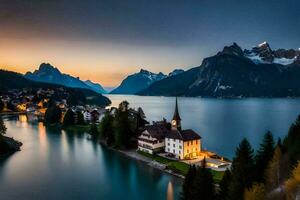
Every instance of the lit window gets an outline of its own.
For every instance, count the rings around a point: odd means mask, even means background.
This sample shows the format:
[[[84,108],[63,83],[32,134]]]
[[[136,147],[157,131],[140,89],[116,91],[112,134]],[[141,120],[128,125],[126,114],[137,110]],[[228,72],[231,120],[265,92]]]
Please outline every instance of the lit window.
[[[189,150],[187,150],[187,153],[189,153]]]

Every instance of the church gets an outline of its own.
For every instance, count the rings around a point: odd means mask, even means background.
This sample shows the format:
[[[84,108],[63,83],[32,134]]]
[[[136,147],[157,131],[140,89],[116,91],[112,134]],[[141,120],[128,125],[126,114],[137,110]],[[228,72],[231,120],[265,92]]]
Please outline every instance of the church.
[[[171,122],[171,130],[167,132],[166,136],[165,137],[165,152],[171,154],[178,159],[191,159],[196,157],[200,154],[201,150],[201,137],[197,133],[190,129],[182,130],[181,123],[181,118],[179,114],[177,98],[176,97],[175,108],[173,118]]]

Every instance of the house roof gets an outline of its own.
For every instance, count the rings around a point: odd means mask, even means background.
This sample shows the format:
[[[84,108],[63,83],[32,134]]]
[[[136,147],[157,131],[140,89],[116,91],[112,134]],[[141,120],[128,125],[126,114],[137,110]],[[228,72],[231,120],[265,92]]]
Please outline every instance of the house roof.
[[[166,136],[167,138],[183,140],[183,141],[187,141],[201,139],[201,136],[192,130],[191,129],[183,130],[172,129],[172,130],[168,132]]]
[[[155,124],[147,126],[146,125],[145,129],[151,136],[152,137],[158,139],[164,139],[167,133],[170,132],[167,128],[167,127],[161,124]]]

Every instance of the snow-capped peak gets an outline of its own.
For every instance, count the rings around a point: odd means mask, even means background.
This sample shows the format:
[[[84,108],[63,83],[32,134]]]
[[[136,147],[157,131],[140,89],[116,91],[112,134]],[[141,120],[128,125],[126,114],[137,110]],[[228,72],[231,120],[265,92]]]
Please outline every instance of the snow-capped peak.
[[[262,47],[267,45],[269,44],[265,41],[261,43],[257,46],[259,47]]]

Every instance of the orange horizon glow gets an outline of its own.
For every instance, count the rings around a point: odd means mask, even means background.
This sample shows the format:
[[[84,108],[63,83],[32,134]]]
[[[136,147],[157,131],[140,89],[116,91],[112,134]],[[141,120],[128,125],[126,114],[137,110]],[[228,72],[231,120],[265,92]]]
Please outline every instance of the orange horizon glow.
[[[42,62],[49,63],[60,70],[63,73],[69,74],[82,80],[90,80],[100,84],[105,87],[117,87],[126,76],[137,72],[142,68],[157,73],[159,72],[168,73],[176,68],[184,68],[187,63],[183,60],[189,60],[191,54],[184,54],[185,49],[179,49],[172,53],[167,47],[147,46],[143,47],[101,42],[93,42],[73,40],[63,40],[56,38],[41,39],[37,38],[22,38],[15,36],[10,36],[6,35],[2,38],[0,32],[0,53],[1,51],[0,68],[3,69],[18,72],[23,74],[29,71],[33,71],[37,69]],[[190,64],[193,66],[198,66],[195,64]],[[162,52],[164,55],[162,58]]]

